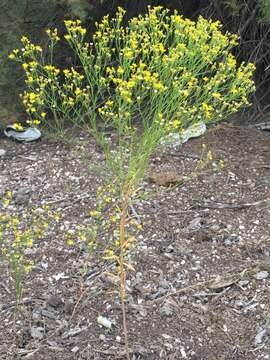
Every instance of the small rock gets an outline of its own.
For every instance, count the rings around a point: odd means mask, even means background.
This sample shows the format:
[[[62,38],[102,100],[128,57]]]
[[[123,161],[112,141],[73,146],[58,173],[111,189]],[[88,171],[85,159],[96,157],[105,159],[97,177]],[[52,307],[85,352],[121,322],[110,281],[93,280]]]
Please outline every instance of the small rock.
[[[0,149],[0,157],[4,156],[6,154],[6,150],[2,149]]]
[[[55,295],[52,295],[48,298],[47,303],[48,305],[53,307],[56,308],[62,305],[63,303],[61,298]]]
[[[22,205],[28,202],[29,200],[30,194],[30,190],[31,189],[23,187],[25,188],[20,188],[15,195],[15,200],[16,204],[21,205]]]
[[[63,333],[62,338],[65,339],[71,337],[77,336],[79,334],[83,331],[87,329],[87,327],[84,327],[80,328],[76,327],[76,328],[71,329]]]
[[[238,284],[240,287],[244,287],[248,285],[249,283],[249,281],[247,280],[240,280],[238,283]]]
[[[161,252],[170,253],[174,252],[174,246],[171,244],[166,247],[162,247],[160,250]]]
[[[246,304],[242,301],[240,300],[236,300],[238,301],[235,301],[235,306],[240,307],[238,308],[243,308],[245,305]]]
[[[159,286],[160,287],[161,287],[165,289],[168,289],[170,286],[170,284],[167,280],[163,279],[161,281],[160,279]]]
[[[221,226],[218,224],[214,224],[210,226],[209,229],[210,230],[213,232],[217,233],[221,230]]]
[[[116,336],[116,342],[121,343],[121,337],[120,336]]]
[[[262,280],[266,279],[269,275],[269,272],[267,271],[261,271],[254,275],[254,277],[258,280]]]
[[[202,217],[195,217],[189,224],[187,227],[187,231],[194,231],[198,230],[202,227],[203,221]]]
[[[51,310],[51,311],[46,309],[42,309],[41,311],[41,315],[50,319],[54,319],[54,321],[57,317],[57,313],[55,311]]]
[[[267,333],[268,333],[266,328],[261,328],[259,332],[257,334],[255,338],[255,346],[256,346],[262,343],[265,339],[267,335]]]
[[[181,355],[183,359],[186,359],[187,357],[186,351],[185,351],[184,347],[181,346],[180,349]]]
[[[166,305],[164,305],[160,308],[159,312],[162,317],[167,316],[169,316],[173,314],[173,311],[171,307],[165,304]]]
[[[79,351],[79,347],[77,346],[76,346],[72,348],[71,351],[71,352],[76,353]]]
[[[47,342],[47,343],[50,347],[57,348],[58,346],[58,345],[57,341],[48,339]]]
[[[67,314],[71,314],[74,308],[74,304],[72,299],[71,301],[70,299],[65,302],[64,311]]]
[[[32,313],[32,318],[35,322],[36,321],[40,320],[41,316],[41,312],[40,309],[34,309]]]
[[[154,183],[160,186],[168,186],[181,182],[182,178],[175,170],[164,170],[161,172],[156,172],[152,171],[148,177],[148,179],[147,180],[152,183]]]
[[[237,242],[238,240],[239,242],[239,236],[236,234],[231,234],[227,236],[226,235],[224,242],[225,245],[228,246],[232,245],[232,244]]]
[[[5,176],[0,175],[0,184],[2,188],[2,185],[8,182],[8,178]]]
[[[100,315],[97,319],[98,324],[103,326],[109,329],[111,329],[112,325],[111,319],[110,321],[108,318],[101,316]]]
[[[161,287],[159,288],[158,288],[156,292],[152,293],[149,294],[149,298],[152,300],[156,299],[160,297],[161,297],[167,293],[167,290]]]
[[[44,338],[45,332],[44,328],[40,327],[33,327],[35,326],[31,327],[30,332],[31,337],[35,339],[39,339],[40,340]]]

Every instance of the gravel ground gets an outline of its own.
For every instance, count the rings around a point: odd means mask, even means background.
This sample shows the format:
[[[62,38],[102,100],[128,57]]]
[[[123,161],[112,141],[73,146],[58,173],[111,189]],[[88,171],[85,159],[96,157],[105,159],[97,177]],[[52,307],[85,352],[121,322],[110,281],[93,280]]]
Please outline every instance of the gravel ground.
[[[127,278],[127,309],[131,359],[249,360],[270,358],[270,136],[269,132],[225,124],[210,129],[203,137],[191,140],[180,149],[161,149],[152,157],[148,173],[141,185],[143,195],[134,202],[134,210],[143,226],[129,260],[135,270],[129,272]],[[0,359],[66,360],[71,359],[125,359],[117,281],[112,274],[112,264],[102,258],[98,249],[89,254],[75,246],[67,246],[64,234],[76,224],[87,224],[90,211],[94,208],[96,187],[102,182],[103,155],[91,139],[76,133],[73,144],[65,145],[45,139],[35,143],[24,144],[14,143],[4,138],[0,138],[0,193],[12,190],[14,197],[13,208],[22,215],[32,208],[46,204],[63,215],[60,223],[52,223],[46,237],[34,243],[28,254],[34,261],[34,267],[24,280],[24,296],[19,310],[14,305],[14,285],[5,262],[0,262]],[[213,159],[202,172],[193,173],[202,152],[202,144],[212,151]],[[97,323],[98,316],[104,316],[112,322],[111,330]],[[222,171],[217,165],[221,159],[225,165]]]

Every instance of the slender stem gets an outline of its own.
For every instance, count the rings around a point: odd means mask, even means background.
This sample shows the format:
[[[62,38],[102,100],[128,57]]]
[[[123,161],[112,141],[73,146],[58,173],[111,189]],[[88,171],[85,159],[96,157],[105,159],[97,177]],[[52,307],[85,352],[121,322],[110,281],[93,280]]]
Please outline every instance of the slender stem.
[[[14,269],[15,275],[15,285],[16,303],[17,308],[22,298],[22,280],[21,269],[16,268]]]
[[[127,360],[130,360],[129,351],[129,345],[127,325],[127,320],[125,303],[126,291],[126,276],[124,264],[125,244],[125,224],[127,215],[128,203],[129,196],[127,191],[123,196],[122,207],[120,222],[120,254],[119,261],[120,283],[120,290],[121,306],[122,314],[123,330],[125,342],[125,348],[126,356]]]

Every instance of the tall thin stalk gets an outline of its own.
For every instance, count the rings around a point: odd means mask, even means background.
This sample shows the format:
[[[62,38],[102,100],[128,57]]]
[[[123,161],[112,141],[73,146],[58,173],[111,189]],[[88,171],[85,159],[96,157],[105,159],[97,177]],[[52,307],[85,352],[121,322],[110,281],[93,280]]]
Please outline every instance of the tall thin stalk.
[[[125,227],[127,215],[129,198],[129,192],[124,193],[121,209],[120,224],[120,247],[119,266],[120,288],[120,295],[121,305],[122,317],[123,331],[125,343],[125,348],[126,356],[127,360],[130,360],[129,351],[129,343],[128,334],[127,321],[125,301],[126,295],[126,274],[124,262],[125,250]]]

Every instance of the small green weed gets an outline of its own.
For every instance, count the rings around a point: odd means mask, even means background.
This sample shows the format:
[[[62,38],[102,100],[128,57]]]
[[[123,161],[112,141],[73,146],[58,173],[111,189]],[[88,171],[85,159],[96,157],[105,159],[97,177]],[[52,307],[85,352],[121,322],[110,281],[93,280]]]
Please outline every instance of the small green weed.
[[[15,291],[16,303],[19,304],[21,300],[23,291],[23,279],[25,275],[31,271],[33,265],[33,261],[30,256],[27,255],[28,249],[32,248],[36,240],[44,238],[45,234],[50,222],[59,220],[59,214],[51,212],[48,207],[45,206],[39,209],[34,209],[25,216],[20,215],[17,211],[10,207],[12,200],[12,193],[8,191],[2,199],[0,214],[0,252],[2,259],[7,261],[15,284]]]

